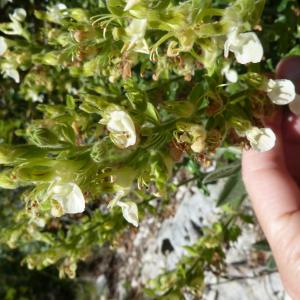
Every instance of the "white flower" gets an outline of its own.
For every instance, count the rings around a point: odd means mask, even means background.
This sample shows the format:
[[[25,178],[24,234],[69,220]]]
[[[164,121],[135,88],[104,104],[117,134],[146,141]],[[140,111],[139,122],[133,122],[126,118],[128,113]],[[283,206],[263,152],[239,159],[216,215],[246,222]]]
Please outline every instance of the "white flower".
[[[129,11],[129,10],[140,2],[140,0],[126,0],[126,5],[124,9],[124,11]]]
[[[77,184],[73,183],[58,183],[53,186],[49,191],[52,199],[56,201],[56,206],[51,211],[54,216],[59,216],[63,214],[71,214],[82,213],[85,208],[85,200],[81,190]]]
[[[69,13],[66,11],[67,7],[64,3],[59,3],[49,8],[48,9],[48,15],[49,19],[53,22],[59,23],[63,16],[65,16]]]
[[[272,129],[268,128],[264,128],[252,127],[252,128],[246,131],[245,134],[250,143],[251,147],[255,150],[261,152],[265,152],[270,150],[275,146],[276,142],[276,136]]]
[[[15,69],[7,69],[5,73],[6,75],[7,76],[13,79],[15,79],[13,80],[17,83],[20,83],[20,77],[19,72]]]
[[[134,202],[130,201],[124,202],[119,201],[117,204],[120,208],[121,206],[123,216],[125,219],[127,221],[137,227],[138,227],[138,221],[139,223],[138,214],[138,210],[137,206]]]
[[[44,99],[44,96],[42,95],[40,95],[35,91],[31,89],[32,90],[28,90],[26,94],[26,98],[31,100],[32,102],[36,102],[43,103]]]
[[[228,82],[235,83],[238,81],[238,74],[236,70],[230,68],[230,64],[226,64],[224,68],[223,68],[221,72],[222,74],[223,75],[224,75]]]
[[[4,38],[0,36],[0,56],[1,56],[6,52],[8,48],[5,38]]]
[[[45,219],[36,217],[36,218],[33,219],[33,222],[39,227],[44,228],[46,224],[46,220]]]
[[[127,48],[127,50],[133,49],[134,51],[142,53],[149,54],[149,48],[147,43],[145,39],[144,38],[146,32],[147,26],[147,19],[134,19],[126,29],[127,34],[130,38],[130,42]]]
[[[300,116],[300,95],[297,94],[294,100],[295,101],[293,101],[289,104],[289,108],[296,116]]]
[[[136,138],[136,133],[135,126],[130,116],[126,112],[122,111],[113,111],[109,113],[109,119],[107,125],[108,132],[109,130],[111,139],[116,146],[122,149],[135,145],[137,137]]]
[[[59,10],[63,10],[67,9],[67,6],[63,3],[59,3],[55,5],[54,4],[53,8]]]
[[[17,10],[16,8],[11,16],[10,14],[10,18],[12,21],[16,20],[14,21],[22,22],[24,21],[27,15],[26,11],[22,8],[17,8]]]
[[[257,63],[261,61],[263,57],[263,48],[261,43],[255,32],[238,33],[237,28],[228,34],[227,40],[224,45],[224,56],[228,58],[229,52],[233,52],[238,62],[242,64]]]
[[[140,39],[144,38],[146,32],[147,24],[147,19],[133,19],[129,25],[126,29],[126,33],[131,37],[132,42],[135,42]]]
[[[16,83],[20,83],[20,77],[19,73],[15,68],[14,66],[8,63],[4,63],[3,65],[2,63],[2,73],[3,73],[5,77],[9,77],[13,79]]]
[[[274,80],[270,79],[267,84],[266,90],[268,95],[268,96],[274,104],[281,105],[285,105],[290,103],[295,100],[296,94],[295,87],[292,81],[286,79]]]

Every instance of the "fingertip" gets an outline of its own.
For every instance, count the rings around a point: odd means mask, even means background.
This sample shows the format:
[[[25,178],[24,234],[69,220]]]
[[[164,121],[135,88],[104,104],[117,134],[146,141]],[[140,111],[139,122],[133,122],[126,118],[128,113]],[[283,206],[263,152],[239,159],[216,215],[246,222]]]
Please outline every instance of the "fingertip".
[[[244,181],[247,187],[248,180],[252,182],[259,179],[254,175],[261,170],[266,171],[276,169],[280,169],[284,170],[285,166],[284,159],[280,143],[280,142],[277,138],[276,144],[274,148],[266,152],[258,152],[254,150],[247,150],[243,151],[242,158],[242,173]]]

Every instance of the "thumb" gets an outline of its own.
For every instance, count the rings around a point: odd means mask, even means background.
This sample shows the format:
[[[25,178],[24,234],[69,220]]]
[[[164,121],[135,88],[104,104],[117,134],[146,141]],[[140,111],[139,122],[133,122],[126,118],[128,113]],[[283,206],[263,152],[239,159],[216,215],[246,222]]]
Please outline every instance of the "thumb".
[[[289,294],[296,300],[300,300],[300,287],[299,283],[300,271],[300,191],[296,183],[288,170],[286,163],[284,150],[286,141],[285,124],[286,120],[285,115],[279,115],[272,127],[277,134],[277,142],[275,147],[268,152],[260,153],[251,150],[243,152],[242,166],[243,164],[243,177],[245,184],[256,214],[264,232],[269,242],[284,284]],[[277,71],[278,78],[287,78],[293,81],[296,85],[300,87],[298,80],[300,76],[298,67],[300,63],[300,57],[296,57],[281,61],[278,66]]]
[[[300,162],[299,158],[300,148],[300,121],[299,114],[296,115],[289,111],[289,109],[286,109],[283,120],[282,124],[282,128],[284,139],[284,145],[286,161],[287,167],[292,176],[300,183]],[[300,56],[293,56],[281,60],[276,69],[277,74],[277,78],[282,79],[287,79],[291,80],[294,84],[298,95],[295,101],[290,104],[292,111],[296,112],[300,111]]]

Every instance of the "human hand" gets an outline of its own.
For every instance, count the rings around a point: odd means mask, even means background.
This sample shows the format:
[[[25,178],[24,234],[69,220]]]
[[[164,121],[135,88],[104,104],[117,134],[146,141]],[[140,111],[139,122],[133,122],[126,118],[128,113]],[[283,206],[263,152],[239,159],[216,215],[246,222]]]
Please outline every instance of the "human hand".
[[[242,161],[244,181],[258,219],[270,245],[274,256],[284,285],[287,291],[294,300],[300,299],[300,117],[297,117],[287,110],[284,109],[277,113],[275,120],[268,124],[276,133],[277,137],[276,145],[271,151],[260,153],[250,150],[244,152]],[[280,62],[277,68],[277,77],[289,79],[293,81],[296,86],[297,93],[300,94],[300,56],[286,59]]]

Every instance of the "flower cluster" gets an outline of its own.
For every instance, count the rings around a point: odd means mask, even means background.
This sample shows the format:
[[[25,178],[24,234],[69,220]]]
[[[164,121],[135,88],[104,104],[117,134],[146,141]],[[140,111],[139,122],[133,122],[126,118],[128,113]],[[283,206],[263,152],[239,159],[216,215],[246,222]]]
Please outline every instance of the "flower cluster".
[[[263,24],[268,21],[262,16],[265,0],[197,1],[154,0],[122,0],[90,1],[85,6],[74,0],[74,5],[70,3],[43,3],[39,9],[32,4],[17,7],[6,1],[4,5],[6,14],[0,27],[1,117],[0,128],[6,128],[0,132],[0,187],[7,189],[23,188],[26,207],[24,214],[32,224],[48,225],[53,218],[68,218],[89,219],[96,215],[91,232],[96,223],[105,224],[100,240],[104,241],[115,229],[121,230],[126,223],[119,215],[136,227],[145,212],[156,210],[152,198],[165,200],[174,188],[172,177],[180,169],[196,165],[193,170],[206,172],[231,157],[226,151],[237,153],[243,148],[269,152],[276,144],[276,137],[272,129],[264,127],[264,117],[270,115],[275,105],[288,105],[293,113],[300,115],[300,99],[291,80],[276,79],[272,74],[280,57],[269,49],[281,42],[279,36]],[[73,262],[82,256],[78,252],[75,260],[56,256],[51,262],[64,261],[61,268],[75,274]],[[287,55],[300,50],[290,40],[279,49],[289,48]],[[81,243],[77,228],[71,243]],[[39,264],[44,267],[49,261],[40,256]],[[199,180],[198,185],[205,189],[205,180]],[[289,13],[295,18],[300,18],[292,9]],[[29,264],[34,265],[31,258]],[[294,27],[288,33],[295,31]]]

